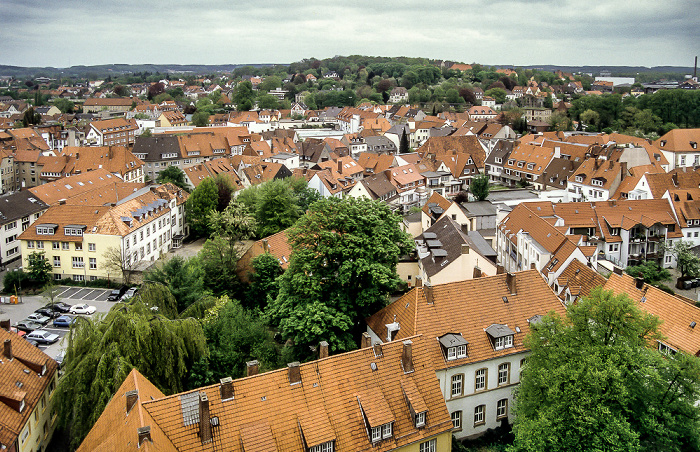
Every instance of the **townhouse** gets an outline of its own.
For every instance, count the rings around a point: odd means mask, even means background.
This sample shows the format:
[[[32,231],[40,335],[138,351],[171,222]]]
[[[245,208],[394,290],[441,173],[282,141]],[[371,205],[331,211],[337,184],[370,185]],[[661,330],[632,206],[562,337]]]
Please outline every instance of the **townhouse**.
[[[328,356],[328,344],[322,342],[319,347],[319,359],[308,363],[290,363],[286,368],[258,374],[258,361],[247,362],[247,377],[235,380],[224,378],[219,383],[166,397],[135,369],[126,378],[78,449],[82,452],[114,447],[124,451],[151,450],[168,451],[189,450],[272,451],[276,450],[322,452],[366,451],[447,452],[451,450],[452,423],[430,364],[432,358],[430,341],[414,335],[396,342],[371,346],[339,355]]]
[[[55,156],[43,156],[38,159],[37,165],[41,184],[69,176],[99,169],[105,169],[114,175],[127,182],[137,182],[141,183],[145,182],[144,163],[125,147],[121,146],[102,146],[98,147],[66,147]]]
[[[132,109],[135,99],[129,98],[87,98],[82,107],[83,113],[97,113],[102,111],[117,112],[121,112],[125,113]]]
[[[532,184],[536,190],[542,190],[545,186],[543,176],[548,166],[554,158],[559,158],[560,156],[556,149],[529,144],[519,143],[510,153],[506,161],[503,165],[503,172],[500,179],[507,181],[508,185],[513,186],[519,183],[523,183]]]
[[[115,145],[124,146],[132,146],[135,141],[135,131],[139,129],[134,119],[128,120],[124,118],[115,118],[111,119],[92,121],[89,125],[89,130],[85,138],[85,144],[91,146],[111,146]]]
[[[50,442],[56,426],[57,418],[54,395],[58,380],[58,364],[42,351],[15,333],[10,331],[10,319],[0,319],[0,341],[4,342],[0,362],[0,449],[17,452],[44,451]]]
[[[47,260],[52,264],[54,280],[70,278],[76,281],[104,279],[122,279],[122,272],[128,270],[141,270],[172,248],[180,246],[182,240],[188,233],[184,217],[184,204],[188,194],[171,184],[140,188],[115,202],[98,203],[93,200],[84,201],[81,196],[59,201],[58,205],[51,206],[41,217],[41,222],[36,222],[19,236],[24,267],[31,252],[44,252]],[[117,270],[111,257],[115,252],[120,258],[121,271]]]
[[[429,194],[429,191],[426,186],[426,178],[420,173],[426,171],[415,164],[408,164],[400,166],[393,167],[385,171],[385,173],[395,187],[396,185],[402,211],[405,214],[412,206],[419,206],[425,203]]]
[[[529,270],[437,285],[420,285],[367,319],[367,334],[373,343],[394,343],[416,334],[422,334],[428,344],[434,370],[453,423],[453,434],[458,439],[474,437],[513,420],[512,404],[528,352],[523,343],[532,323],[536,323],[544,315],[552,311],[563,315],[565,308],[537,271]]]
[[[675,129],[668,132],[653,143],[664,155],[670,164],[670,169],[689,166],[700,166],[700,149],[698,149],[698,142],[700,142],[700,128],[695,129]]]
[[[4,266],[20,258],[21,256],[18,236],[29,227],[34,222],[49,208],[49,205],[39,199],[30,191],[21,191],[10,194],[0,196],[0,266]]]

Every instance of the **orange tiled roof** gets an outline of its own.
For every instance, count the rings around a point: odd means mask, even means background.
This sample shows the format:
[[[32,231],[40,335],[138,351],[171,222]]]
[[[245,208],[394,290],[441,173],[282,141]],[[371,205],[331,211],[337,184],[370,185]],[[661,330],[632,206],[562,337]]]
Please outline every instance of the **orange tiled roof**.
[[[64,178],[35,187],[28,189],[36,196],[49,205],[57,203],[60,199],[67,199],[76,195],[90,191],[98,187],[104,187],[118,180],[117,178],[104,168]]]
[[[237,273],[242,281],[249,282],[249,273],[253,273],[252,260],[263,253],[269,253],[278,259],[283,270],[287,269],[292,251],[287,238],[287,229],[257,241],[249,248],[239,260]]]
[[[504,274],[426,287],[416,287],[393,303],[368,318],[367,323],[370,329],[381,338],[387,338],[387,324],[397,322],[401,326],[394,339],[401,340],[414,334],[420,334],[432,339],[448,333],[460,334],[468,342],[466,358],[448,361],[442,351],[438,341],[432,340],[430,344],[430,354],[435,369],[442,369],[485,360],[525,351],[523,340],[529,330],[528,319],[536,315],[544,315],[552,311],[563,314],[565,310],[563,305],[536,270],[514,273],[515,292],[510,289],[507,283],[508,274]],[[514,331],[514,347],[496,351],[484,329],[494,324],[502,324]],[[507,297],[508,303],[504,302],[503,297]]]
[[[685,153],[698,152],[698,142],[700,142],[700,128],[693,129],[674,129],[668,132],[663,136],[652,143],[657,147],[657,148],[666,151],[677,153]]]

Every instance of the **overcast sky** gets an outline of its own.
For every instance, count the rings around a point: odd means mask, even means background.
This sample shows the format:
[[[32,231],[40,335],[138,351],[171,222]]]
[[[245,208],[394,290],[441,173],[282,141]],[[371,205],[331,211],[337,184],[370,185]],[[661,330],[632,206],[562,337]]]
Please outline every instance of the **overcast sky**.
[[[219,0],[200,1],[192,0],[0,0],[0,64],[61,67],[115,63],[204,64],[287,63],[311,57],[324,58],[336,55],[412,56],[496,65],[588,65],[691,66],[700,49],[700,9],[698,0],[547,0],[429,1],[359,0],[340,2],[328,0],[279,1]]]

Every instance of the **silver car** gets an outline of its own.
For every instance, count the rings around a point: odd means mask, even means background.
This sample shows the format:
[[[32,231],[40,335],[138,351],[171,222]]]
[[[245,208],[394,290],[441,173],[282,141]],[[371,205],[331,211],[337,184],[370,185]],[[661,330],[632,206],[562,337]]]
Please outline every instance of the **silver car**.
[[[51,344],[59,340],[59,335],[43,330],[35,330],[24,337],[29,341],[34,341],[41,344]]]

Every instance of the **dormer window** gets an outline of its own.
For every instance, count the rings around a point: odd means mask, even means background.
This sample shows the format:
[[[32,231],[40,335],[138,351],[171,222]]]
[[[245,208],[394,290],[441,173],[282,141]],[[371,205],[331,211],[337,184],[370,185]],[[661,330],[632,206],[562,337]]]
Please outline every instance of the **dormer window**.
[[[415,427],[417,428],[425,426],[426,420],[426,412],[424,411],[425,412],[416,413],[414,418],[415,422]]]
[[[660,341],[657,343],[659,343],[658,350],[663,353],[668,354],[673,354],[677,353],[677,350]]]
[[[493,324],[484,330],[490,336],[495,350],[500,350],[513,347],[513,339],[515,332],[506,325],[498,324]]]
[[[513,165],[515,164],[515,160],[513,159],[509,159],[508,161],[508,165]]]
[[[309,448],[307,452],[333,452],[334,450],[334,445],[333,441],[329,441]]]
[[[522,161],[519,161],[517,165],[519,168],[523,168],[524,167],[524,163],[526,162]]]
[[[467,348],[468,342],[463,338],[461,334],[448,333],[438,338],[445,356],[448,361],[467,357]]]
[[[575,181],[581,183],[583,182],[583,176],[578,175],[576,176],[575,177]]]

